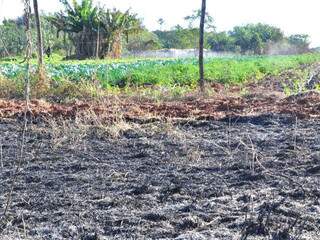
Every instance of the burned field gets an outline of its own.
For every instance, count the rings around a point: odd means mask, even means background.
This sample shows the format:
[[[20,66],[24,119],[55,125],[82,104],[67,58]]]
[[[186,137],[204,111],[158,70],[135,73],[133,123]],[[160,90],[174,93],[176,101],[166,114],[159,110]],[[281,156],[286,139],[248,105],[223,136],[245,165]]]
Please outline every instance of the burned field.
[[[201,10],[194,10],[190,16],[183,17],[187,24],[170,27],[170,21],[158,19],[159,29],[148,30],[141,16],[129,10],[108,9],[92,0],[60,1],[59,6],[40,13],[37,0],[33,0],[33,12],[30,0],[23,0],[24,15],[10,19],[5,12],[0,27],[0,240],[59,240],[158,239],[277,240],[320,240],[320,48],[315,47],[308,34],[285,35],[286,30],[263,23],[245,23],[223,32],[217,32],[214,19],[207,10],[207,0],[202,0]],[[166,56],[167,49],[176,56]]]
[[[24,144],[22,146],[24,101],[0,99],[0,193],[1,239],[176,239],[216,239],[229,240],[238,239],[307,240],[320,239],[320,121],[320,94],[314,90],[288,96],[284,94],[284,83],[294,78],[293,72],[287,71],[277,78],[269,77],[257,83],[251,82],[240,89],[236,86],[226,89],[223,85],[212,84],[215,94],[206,97],[188,96],[180,100],[159,102],[150,100],[115,97],[99,102],[78,102],[64,104],[33,100],[31,104]]]
[[[11,205],[6,218],[2,220],[1,231],[2,239],[58,239],[188,239],[319,239],[320,207],[319,197],[320,151],[320,124],[317,120],[298,119],[290,115],[271,114],[252,117],[227,118],[217,121],[198,121],[138,123],[119,123],[107,128],[88,126],[72,121],[31,124],[26,137],[25,154],[14,185]],[[3,215],[19,155],[22,124],[15,120],[1,120],[1,141],[0,202]]]

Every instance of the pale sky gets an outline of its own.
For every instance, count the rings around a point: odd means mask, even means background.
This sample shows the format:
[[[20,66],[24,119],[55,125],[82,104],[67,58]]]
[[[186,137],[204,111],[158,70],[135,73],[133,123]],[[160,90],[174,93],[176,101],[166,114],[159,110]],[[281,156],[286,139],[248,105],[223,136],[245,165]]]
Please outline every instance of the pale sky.
[[[320,20],[320,0],[221,0],[207,0],[208,8],[208,12],[214,17],[216,26],[218,31],[226,30],[230,30],[236,25],[241,25],[249,23],[256,23],[260,22],[270,24],[281,28],[287,34],[305,33],[311,36],[312,46],[320,46],[320,34],[319,30]],[[144,19],[144,23],[147,28],[151,30],[155,30],[159,27],[157,20],[162,17],[166,22],[166,29],[178,24],[185,24],[183,18],[188,15],[194,10],[200,8],[201,4],[201,0],[95,0],[95,2],[110,8],[115,7],[122,10],[132,9],[132,12],[138,13],[140,17]],[[11,18],[22,14],[23,10],[22,0],[0,0],[0,21],[4,18]],[[61,6],[59,0],[38,0],[40,9],[46,12],[52,12],[58,10]]]

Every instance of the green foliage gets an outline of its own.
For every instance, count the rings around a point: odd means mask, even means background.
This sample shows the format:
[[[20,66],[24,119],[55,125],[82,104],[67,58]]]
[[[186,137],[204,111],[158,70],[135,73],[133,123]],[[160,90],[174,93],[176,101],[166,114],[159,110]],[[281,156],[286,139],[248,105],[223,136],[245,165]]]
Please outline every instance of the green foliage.
[[[280,29],[269,25],[258,23],[260,24],[250,24],[243,26],[236,26],[230,33],[230,35],[234,40],[235,45],[239,46],[242,53],[251,52],[255,54],[262,54],[265,47],[268,42],[276,42],[281,41],[284,37],[284,35]]]
[[[76,54],[77,58],[83,58],[95,55],[95,49],[96,41],[93,41],[96,39],[98,26],[99,24],[98,17],[100,9],[94,6],[92,0],[82,0],[81,5],[76,1],[72,1],[72,5],[66,0],[59,0],[64,6],[64,11],[58,12],[53,16],[49,18],[50,22],[56,27],[57,31],[57,35],[62,32],[72,41],[74,46],[76,46]]]
[[[188,28],[184,28],[178,25],[171,30],[169,31],[155,31],[154,33],[156,34],[160,41],[163,48],[169,49],[173,48],[178,49],[191,49],[198,48],[199,42],[199,29],[195,28],[190,29]]]
[[[0,42],[0,57],[7,58],[11,56],[14,58],[19,58],[19,56],[23,56],[25,54],[25,50],[26,40],[23,23],[21,19],[22,18],[18,18],[14,20],[4,20],[2,26],[0,23],[0,33],[1,37]],[[56,31],[55,27],[51,24],[49,20],[50,16],[41,16],[40,19],[41,22],[45,49],[49,47],[54,51],[59,51],[63,54],[66,54],[72,47],[71,43],[68,39],[64,38],[56,38]],[[32,37],[33,37],[32,41],[36,43],[36,30],[34,22],[34,16],[32,16],[31,23],[32,21],[31,27]],[[36,44],[33,44],[33,52],[36,52]]]
[[[20,55],[23,51],[26,41],[24,30],[22,26],[17,24],[17,22],[13,20],[5,20],[1,26],[0,24],[0,37],[1,35],[0,44],[0,57],[7,56],[9,56]]]
[[[60,83],[66,81],[76,83],[87,82],[97,84],[103,88],[136,87],[150,85],[154,86],[175,87],[193,87],[197,85],[198,75],[198,61],[194,59],[148,60],[133,60],[111,61],[96,61],[92,60],[88,61],[69,61],[65,63],[59,62],[51,62],[46,65],[47,72],[53,83]],[[320,54],[306,54],[304,55],[281,56],[265,57],[247,57],[219,58],[207,59],[205,62],[206,73],[205,78],[209,81],[220,82],[226,84],[242,84],[251,80],[258,80],[269,74],[276,75],[284,70],[297,68],[303,64],[309,64],[320,60]],[[23,79],[24,69],[23,65],[8,63],[2,63],[0,66],[0,76],[6,79],[11,79],[15,81]],[[32,72],[37,70],[35,65]]]
[[[290,79],[290,81],[282,84],[283,85],[284,93],[288,96],[297,94],[302,93],[307,91],[306,85],[308,78],[308,71],[299,69],[295,71],[295,75],[293,79]]]
[[[50,20],[57,29],[58,33],[63,31],[71,39],[76,50],[76,55],[77,59],[89,58],[98,56],[101,57],[107,56],[112,50],[112,56],[117,58],[121,56],[122,42],[124,36],[128,42],[129,35],[138,32],[142,29],[140,20],[138,19],[136,14],[132,14],[128,11],[124,12],[115,9],[113,10],[95,7],[92,0],[83,0],[80,4],[76,1],[73,1],[71,6],[67,0],[59,0],[63,3],[65,10],[55,14]]]
[[[201,10],[200,9],[198,10],[194,10],[192,14],[188,16],[187,16],[183,19],[186,20],[188,22],[190,30],[191,29],[198,28],[199,26],[201,14]],[[206,31],[214,31],[216,27],[215,28],[214,21],[214,20],[212,16],[207,12],[205,14],[205,21]]]
[[[208,37],[208,44],[211,50],[218,52],[235,52],[238,50],[236,46],[235,47],[235,42],[234,38],[230,37],[228,33],[226,32],[221,32],[219,33],[211,33]]]
[[[141,32],[143,29],[141,21],[136,14],[131,14],[129,10],[123,13],[115,9],[113,10],[101,11],[100,22],[101,26],[104,31],[102,33],[104,34],[103,39],[102,45],[106,47],[101,49],[109,56],[113,58],[121,58],[122,48],[123,36],[125,36],[126,42],[129,43],[129,36],[134,35]]]
[[[161,48],[161,44],[156,34],[149,32],[146,30],[144,30],[137,34],[132,36],[128,39],[128,41],[125,46],[125,48],[129,51],[143,51],[160,49]]]
[[[201,10],[196,10],[190,15],[185,17],[184,19],[188,24],[188,28],[185,28],[179,25],[177,25],[169,31],[164,31],[158,30],[154,32],[158,37],[160,41],[163,48],[169,49],[173,48],[178,49],[195,49],[199,47],[199,25],[201,13]],[[215,31],[214,18],[207,13],[206,12],[205,19],[206,32],[205,35],[205,45],[207,48],[207,38],[208,34]],[[158,20],[161,27],[164,22],[163,18]]]
[[[288,38],[288,42],[292,45],[296,47],[296,48],[300,50],[299,52],[303,52],[308,51],[310,43],[309,41],[309,37],[308,35],[300,34],[295,34],[297,35],[292,35]]]
[[[232,31],[226,32],[205,31],[205,47],[217,52],[233,52],[237,53],[261,55],[266,54],[296,54],[305,53],[309,51],[308,35],[293,35],[288,38],[285,37],[283,33],[279,28],[264,24],[259,23],[257,24],[250,24],[243,26],[235,26]],[[154,32],[158,37],[163,48],[188,49],[198,48],[199,42],[199,29],[193,26],[192,24],[197,18],[197,14],[185,18],[190,21],[189,28],[184,28],[178,25],[169,31],[162,31],[158,30]]]
[[[64,6],[64,10],[53,15],[42,15],[41,20],[43,32],[45,50],[50,48],[54,53],[62,55],[67,59],[107,58],[120,58],[123,49],[131,51],[137,51],[152,50],[161,48],[190,49],[195,49],[199,47],[199,36],[198,21],[201,11],[194,11],[190,16],[184,17],[190,27],[186,28],[178,25],[169,30],[158,30],[152,33],[144,28],[141,19],[129,11],[124,12],[114,9],[106,9],[95,6],[93,0],[70,1],[66,0],[60,0]],[[279,28],[264,24],[250,24],[243,26],[236,26],[231,32],[215,32],[213,19],[208,13],[206,17],[205,48],[220,52],[233,52],[247,54],[297,54],[309,52],[309,41],[308,36],[299,34],[285,37]],[[13,20],[5,20],[0,26],[0,58],[7,57],[18,58],[23,55],[26,42],[23,23],[23,16]],[[31,23],[33,42],[36,42],[36,31],[34,21],[34,16],[32,16]],[[164,23],[163,19],[158,20],[161,29]],[[33,52],[36,53],[36,45],[33,43]]]
[[[254,54],[258,55],[267,54],[273,55],[298,54],[309,52],[309,46],[308,35],[293,35],[287,38],[284,35],[280,29],[269,25],[259,23],[257,24],[250,24],[243,26],[236,26],[231,32],[209,33],[207,37],[208,44],[212,50],[217,51],[241,52],[243,54]]]

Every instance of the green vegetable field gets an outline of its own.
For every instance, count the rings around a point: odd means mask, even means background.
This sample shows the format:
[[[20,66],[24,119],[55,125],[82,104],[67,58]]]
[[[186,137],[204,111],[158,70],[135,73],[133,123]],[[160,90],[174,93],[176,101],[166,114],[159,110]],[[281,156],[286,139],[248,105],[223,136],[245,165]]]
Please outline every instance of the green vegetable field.
[[[134,86],[152,85],[163,86],[196,86],[198,79],[198,62],[196,59],[189,58],[185,59],[135,59],[116,61],[96,61],[92,60],[84,61],[48,62],[46,65],[47,74],[50,79],[56,82],[63,82],[64,80],[77,81],[97,81],[105,88],[115,87]],[[267,56],[255,57],[247,56],[228,58],[215,58],[207,59],[205,63],[205,76],[207,81],[229,84],[240,84],[253,79],[257,80],[268,74],[277,75],[282,71],[288,69],[296,68],[303,64],[309,64],[320,60],[320,54],[306,54],[302,55],[282,56]],[[15,81],[22,81],[25,73],[25,64],[21,64],[6,62],[0,64],[0,73],[1,77]],[[33,72],[35,73],[37,67],[33,64]]]

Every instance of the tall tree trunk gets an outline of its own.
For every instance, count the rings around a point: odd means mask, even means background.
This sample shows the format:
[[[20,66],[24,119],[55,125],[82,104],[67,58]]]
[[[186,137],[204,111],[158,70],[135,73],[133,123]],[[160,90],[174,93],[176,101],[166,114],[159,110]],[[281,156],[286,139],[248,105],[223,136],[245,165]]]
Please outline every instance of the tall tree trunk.
[[[41,70],[43,66],[43,40],[42,33],[41,24],[38,7],[38,0],[33,0],[34,9],[35,17],[37,31],[37,35],[38,53],[38,64],[39,70]]]
[[[33,0],[34,9],[35,17],[37,32],[37,39],[38,59],[38,81],[36,82],[35,89],[35,93],[37,97],[39,97],[46,93],[49,87],[49,83],[46,76],[44,65],[44,60],[43,58],[44,52],[42,31],[40,17],[38,7],[38,0]]]
[[[205,89],[204,88],[204,56],[203,58],[204,52],[204,27],[205,23],[206,5],[206,0],[202,0],[201,16],[200,25],[200,31],[199,50],[199,70],[200,76],[199,83],[200,89],[203,93]]]
[[[24,19],[26,38],[27,42],[26,47],[26,54],[25,58],[26,64],[26,68],[25,87],[25,94],[26,106],[27,110],[29,108],[30,98],[30,62],[32,47],[32,40],[30,26],[30,19],[31,11],[30,4],[30,0],[24,0]]]
[[[100,45],[100,23],[98,26],[97,36],[96,49],[96,59],[99,59]]]

